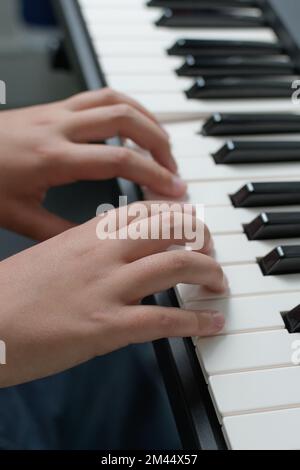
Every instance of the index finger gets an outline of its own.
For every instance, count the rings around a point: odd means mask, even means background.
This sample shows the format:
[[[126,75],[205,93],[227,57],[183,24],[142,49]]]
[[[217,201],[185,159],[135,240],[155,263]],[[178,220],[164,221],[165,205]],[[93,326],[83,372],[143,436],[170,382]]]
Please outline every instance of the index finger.
[[[177,172],[177,166],[172,154],[169,141],[165,134],[159,126],[134,107],[122,104],[118,105],[99,108],[95,108],[75,113],[71,119],[69,124],[72,137],[82,142],[97,142],[117,136],[124,138],[129,138],[141,148],[150,152],[156,161],[173,172]]]
[[[105,106],[121,104],[126,104],[136,109],[142,113],[154,122],[161,128],[162,128],[157,118],[149,111],[136,100],[120,92],[113,90],[109,88],[104,88],[98,90],[80,93],[68,99],[67,101],[69,109],[76,111],[80,111],[89,109],[101,106]],[[168,134],[164,129],[163,131],[167,136]]]

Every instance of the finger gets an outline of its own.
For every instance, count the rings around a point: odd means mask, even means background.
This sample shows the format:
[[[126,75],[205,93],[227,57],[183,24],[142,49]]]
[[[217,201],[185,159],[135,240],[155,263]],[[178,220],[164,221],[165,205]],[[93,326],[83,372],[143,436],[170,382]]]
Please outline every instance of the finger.
[[[25,208],[22,212],[22,219],[18,221],[15,230],[23,235],[34,239],[38,241],[43,241],[58,235],[61,233],[73,228],[77,225],[51,213],[42,207],[38,206],[37,207]]]
[[[126,302],[138,302],[145,297],[168,289],[180,283],[196,285],[202,286],[216,293],[224,293],[227,289],[227,282],[221,267],[216,261],[206,255],[195,252],[191,252],[180,250],[176,251],[162,253],[143,258],[124,267],[120,272],[119,296]],[[126,287],[121,279],[122,275],[126,280]]]
[[[184,208],[174,206],[172,211],[166,211],[150,217],[141,219],[137,221],[133,221],[128,225],[120,230],[116,238],[122,241],[126,240],[126,244],[123,243],[125,259],[128,263],[144,257],[163,252],[175,245],[182,246],[187,244],[199,252],[205,253],[209,253],[211,242],[211,237],[208,229],[203,222],[192,215],[184,213]],[[160,206],[153,205],[152,210],[155,214],[155,206],[158,213]]]
[[[122,93],[116,91],[109,88],[105,88],[97,90],[93,91],[90,91],[78,94],[72,97],[67,100],[67,104],[68,108],[74,111],[79,111],[93,108],[101,106],[108,106],[122,104],[127,104],[137,109],[154,122],[160,125],[159,122],[154,115],[150,112],[138,102],[130,97]]]
[[[73,181],[86,179],[87,180],[101,180],[119,177],[132,181],[142,186],[147,186],[157,193],[170,197],[178,198],[182,196],[186,193],[187,186],[180,178],[161,166],[152,159],[144,157],[139,153],[129,149],[121,147],[115,147],[103,145],[93,145],[75,144],[69,143],[65,149],[65,161],[67,158],[69,165],[70,177]]]
[[[172,155],[169,140],[161,128],[147,116],[135,108],[126,104],[100,108],[95,108],[71,115],[71,119],[68,126],[71,138],[79,142],[99,142],[117,136],[130,139],[142,148],[150,152],[156,161],[173,172],[177,172],[177,165]]]
[[[139,222],[144,219],[152,216],[153,212],[157,213],[172,212],[179,212],[184,209],[187,214],[189,210],[191,215],[195,215],[196,209],[190,204],[186,204],[179,202],[172,202],[167,200],[165,201],[142,201],[133,203],[127,206],[123,206],[117,209],[101,213],[102,206],[100,205],[97,213],[98,219],[96,219],[97,224],[100,220],[105,222],[107,218],[111,216],[115,217],[116,223],[112,232],[120,231],[121,229],[126,227],[130,224]]]
[[[165,338],[178,337],[187,337],[196,336],[203,337],[216,335],[220,333],[224,327],[225,323],[225,318],[221,313],[212,311],[198,311],[159,307],[141,306],[135,306],[125,309],[125,328],[128,333],[128,343],[133,344],[147,342]]]

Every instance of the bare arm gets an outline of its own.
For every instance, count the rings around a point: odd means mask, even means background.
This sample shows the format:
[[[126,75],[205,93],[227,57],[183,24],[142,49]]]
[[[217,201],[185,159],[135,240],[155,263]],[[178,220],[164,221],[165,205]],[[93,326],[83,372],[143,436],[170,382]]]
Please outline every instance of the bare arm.
[[[5,261],[0,264],[0,338],[7,344],[7,365],[0,367],[0,387],[11,386],[59,372],[100,355],[105,354],[130,344],[149,341],[164,337],[183,336],[203,336],[217,334],[224,327],[224,316],[219,312],[186,311],[182,309],[142,306],[139,301],[146,296],[171,287],[180,282],[201,285],[221,293],[227,288],[221,267],[210,257],[205,254],[210,246],[209,234],[206,228],[206,242],[202,252],[166,251],[170,245],[175,244],[175,239],[165,240],[161,232],[158,240],[139,240],[109,239],[100,241],[96,235],[99,217],[82,226],[72,229],[33,248]],[[171,217],[170,228],[172,234],[174,228]],[[148,224],[148,217],[139,223]],[[194,224],[195,220],[191,214],[190,224]],[[116,235],[125,228],[119,226]]]

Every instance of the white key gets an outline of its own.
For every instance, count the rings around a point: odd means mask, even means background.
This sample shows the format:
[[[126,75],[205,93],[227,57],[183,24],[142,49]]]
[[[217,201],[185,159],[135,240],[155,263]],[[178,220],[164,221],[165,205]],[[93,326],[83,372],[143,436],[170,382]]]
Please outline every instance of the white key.
[[[242,416],[225,418],[224,423],[224,430],[227,442],[232,450],[300,450],[300,436],[299,431],[300,409],[298,409],[285,410],[274,412],[253,414]]]
[[[233,194],[246,184],[249,181],[243,180],[238,181],[230,181],[212,182],[190,183],[188,185],[188,192],[187,201],[193,204],[198,204],[208,206],[232,206],[232,203],[230,199],[230,194]],[[150,197],[150,196],[146,199],[154,199]],[[159,199],[159,196],[155,197]]]
[[[147,77],[138,75],[134,73],[131,73],[127,75],[117,74],[112,74],[107,77],[110,87],[118,90],[122,90],[122,92],[127,94],[131,94],[133,90],[141,89],[144,85],[145,80],[148,84],[151,80],[151,88],[148,90],[151,94],[155,92],[160,92],[164,86],[165,88],[165,93],[172,93],[178,91],[183,92],[192,86],[193,80],[186,78],[179,78],[174,75],[176,74],[166,74],[165,76],[161,76],[151,75],[151,71]],[[147,67],[151,68],[150,64],[152,59],[149,59],[150,63]]]
[[[295,341],[300,341],[300,334],[291,334],[286,330],[279,330],[277,331],[268,331],[220,336],[212,338],[206,338],[198,340],[196,344],[196,351],[207,376],[219,375],[244,371],[258,370],[283,367],[291,367],[294,365],[292,361]]]
[[[188,142],[191,136],[194,138],[204,140],[202,141],[213,142],[208,145],[215,149],[217,144],[222,145],[225,141],[230,139],[231,137],[212,137],[204,136],[201,134],[203,126],[206,122],[206,120],[200,119],[195,119],[197,120],[190,121],[170,123],[166,123],[164,127],[170,136],[172,142],[175,147],[179,146],[183,142]],[[300,140],[299,134],[272,134],[274,135],[268,134],[264,135],[235,136],[231,136],[237,140],[291,140]]]
[[[276,369],[243,373],[214,376],[209,379],[209,385],[214,397],[214,401],[221,416],[224,417],[234,415],[275,410],[290,408],[300,407],[300,367],[290,367],[288,368]]]
[[[175,70],[181,66],[183,62],[181,58],[166,56],[148,58],[132,57],[124,58],[112,56],[102,56],[100,51],[100,63],[103,69],[106,73],[106,78],[109,84],[113,86],[111,82],[115,75],[118,75],[120,82],[119,86],[124,93],[131,94],[157,94],[170,93],[170,80],[173,84],[171,92],[182,92],[187,90],[195,83],[195,79],[191,78],[177,76]],[[128,74],[133,79],[128,81]],[[154,80],[155,86],[153,89],[152,82]]]
[[[271,142],[297,142],[300,144],[299,134],[283,135],[278,134],[273,136],[269,135],[253,136],[242,136],[230,138],[210,137],[205,137],[201,135],[186,135],[184,138],[180,137],[174,138],[171,140],[174,152],[177,158],[193,157],[198,158],[202,154],[212,155],[222,148],[226,143],[232,140],[239,142],[247,141],[252,142],[270,141]]]
[[[161,58],[156,56],[149,59],[149,57],[143,59],[130,57],[119,61],[117,57],[108,57],[104,56],[102,61],[100,56],[100,64],[104,64],[103,69],[107,71],[106,76],[108,83],[117,73],[121,82],[123,77],[125,79],[122,88],[122,92],[132,95],[152,95],[150,96],[166,94],[170,92],[169,87],[169,79],[178,85],[172,89],[173,94],[176,92],[181,93],[190,89],[195,82],[195,79],[186,77],[178,77],[175,70],[180,67],[183,63],[181,59],[167,56]],[[154,89],[151,86],[153,76],[156,82],[160,82],[160,86],[156,85]],[[125,78],[129,74],[134,77],[132,81],[128,83]],[[210,106],[214,103],[207,100],[200,100],[205,102]],[[163,113],[161,109],[156,110],[154,108],[152,112]],[[122,70],[119,62],[126,66]],[[187,103],[192,102],[183,95]],[[215,105],[211,111],[215,112]],[[240,107],[239,101],[235,104]],[[106,67],[105,63],[110,63]],[[291,105],[288,109],[291,111]],[[274,105],[276,100],[273,99]],[[234,105],[235,101],[230,104]],[[185,82],[185,86],[181,85]],[[166,81],[166,74],[168,79]],[[280,99],[279,101],[285,101]],[[263,102],[268,100],[262,100]],[[152,60],[153,63],[151,68]]]
[[[188,186],[188,195],[186,199],[189,202],[196,205],[197,204],[208,206],[232,206],[230,195],[233,194],[249,182],[245,180],[241,180],[237,181],[227,181],[211,182],[189,183]],[[264,181],[273,181],[272,177],[266,177]],[[293,177],[288,178],[284,181],[294,181]],[[152,195],[152,197],[146,197],[153,200],[156,197]],[[252,177],[253,182],[260,180]],[[158,194],[155,199],[159,199]]]
[[[128,40],[125,41],[109,39],[99,39],[99,37],[96,41],[94,38],[94,46],[98,55],[102,57],[124,57],[128,58],[137,57],[135,58],[144,57],[164,57],[166,58],[171,57],[166,53],[168,48],[174,44],[166,41],[161,43],[157,41],[145,40],[140,41]],[[184,59],[182,57],[182,62]]]
[[[85,10],[85,18],[88,23],[93,25],[100,26],[110,24],[114,26],[118,25],[122,26],[126,23],[126,27],[131,25],[142,24],[149,24],[156,22],[161,16],[159,11],[148,9],[141,8],[137,8],[134,10],[123,10],[121,14],[116,14],[116,9],[106,9],[100,10],[93,8]]]
[[[280,312],[286,312],[292,310],[295,306],[299,304],[299,292],[284,294],[275,294],[262,296],[206,300],[202,300],[190,302],[185,302],[181,301],[181,306],[188,309],[210,311],[220,311],[226,316],[226,323],[222,334],[242,333],[263,330],[273,330],[284,329],[285,325]]]
[[[293,177],[297,179],[300,175],[300,167],[298,163],[270,163],[253,165],[249,164],[237,165],[217,165],[214,161],[212,157],[200,154],[198,159],[194,158],[176,158],[176,152],[174,153],[179,169],[179,173],[186,182],[229,180],[242,180],[246,179],[250,180],[254,178],[263,180],[267,177],[279,180],[282,178]]]
[[[166,51],[169,46],[171,46],[171,43],[167,43],[161,44],[157,42],[149,40],[150,41],[129,41],[103,40],[99,39],[101,40],[94,41],[94,46],[98,55],[102,57],[125,57],[129,58],[136,57],[168,57]]]
[[[179,122],[167,123],[163,126],[170,136],[172,142],[183,139],[187,137],[193,136],[198,136],[202,129],[203,125],[206,121],[202,119],[197,119],[193,120]]]
[[[146,0],[101,0],[101,4],[98,0],[80,0],[79,4],[80,3],[85,12],[94,11],[114,11],[119,8],[125,10],[135,12],[133,11],[142,10],[148,12],[158,11],[159,12],[163,12],[163,9],[160,7],[153,8],[149,8]],[[241,11],[253,16],[258,17],[262,16],[262,11],[258,8],[254,8],[241,8]]]
[[[183,198],[183,202],[188,202],[196,205],[215,206],[232,206],[232,204],[229,195],[235,192],[249,182],[241,180],[241,181],[218,182],[218,183],[213,182],[189,183],[188,188],[187,196]],[[170,199],[154,193],[147,188],[144,188],[144,198],[151,201],[164,200]]]
[[[270,113],[279,112],[293,112],[294,108],[290,99],[286,99],[236,100],[188,100],[183,93],[163,94],[158,93],[150,94],[133,93],[131,96],[139,101],[146,107],[154,113],[157,117],[163,121],[178,121],[188,119],[194,119],[207,117],[216,112],[220,112],[225,113],[230,112],[234,113],[247,112],[259,113],[260,112]]]
[[[87,9],[92,8],[100,9],[107,8],[111,9],[113,7],[118,9],[121,8],[125,9],[130,8],[134,8],[134,9],[140,6],[145,6],[146,8],[146,1],[144,0],[78,0],[80,5],[83,10]]]
[[[124,57],[128,58],[137,57],[163,57],[168,58],[167,51],[174,43],[174,38],[170,38],[160,41],[142,38],[143,39],[138,41],[130,38],[125,40],[103,37],[100,33],[92,37],[92,40],[97,54],[102,57]],[[205,37],[201,38],[198,39],[205,39]],[[201,34],[204,35],[205,31]],[[218,37],[221,34],[217,34]],[[211,38],[209,35],[208,39]]]
[[[227,234],[236,234],[244,232],[242,226],[252,221],[263,212],[286,212],[292,210],[296,212],[300,210],[300,206],[287,206],[267,208],[252,208],[236,209],[232,206],[224,207],[205,207],[205,221],[209,227],[212,234],[218,235]]]
[[[166,42],[169,47],[177,40],[181,38],[190,39],[213,39],[236,40],[259,41],[270,43],[277,43],[278,40],[273,30],[269,28],[244,28],[231,30],[227,28],[202,29],[180,28],[163,29],[151,24],[133,25],[116,25],[108,24],[100,27],[87,21],[87,26],[90,34],[94,40],[98,40],[105,39],[125,41],[132,40],[162,42]]]
[[[182,59],[177,57],[161,58],[154,58],[150,60],[147,58],[130,59],[118,57],[108,58],[104,56],[101,60],[101,64],[104,72],[107,76],[119,74],[125,76],[129,74],[132,75],[140,74],[141,78],[146,81],[149,74],[156,76],[158,70],[161,77],[162,76],[166,75],[172,78],[175,76],[175,69],[179,67],[182,63]]]
[[[238,266],[233,265],[224,267],[224,272],[229,282],[230,290],[227,296],[237,297],[246,296],[253,296],[269,294],[295,292],[299,292],[300,284],[300,274],[272,276],[264,276],[259,265],[250,264]],[[188,302],[207,299],[214,299],[225,296],[219,296],[199,286],[183,284],[179,284],[176,288],[178,295],[182,302]]]
[[[188,183],[188,189],[187,196],[183,198],[183,202],[189,202],[195,205],[204,205],[208,207],[232,206],[230,198],[230,194],[233,194],[248,183],[249,183],[249,180],[235,180],[231,181],[205,182],[206,181]],[[153,193],[145,188],[144,193],[146,200],[168,200],[169,198]],[[272,181],[275,179],[266,176],[263,181]],[[294,181],[293,176],[282,180],[289,181]],[[259,181],[261,178],[252,178],[251,182]]]
[[[277,246],[294,245],[300,245],[300,238],[277,240],[250,241],[245,234],[239,235],[221,235],[212,237],[215,245],[214,250],[215,252],[214,257],[222,266],[237,264],[257,264],[257,259],[265,256]]]

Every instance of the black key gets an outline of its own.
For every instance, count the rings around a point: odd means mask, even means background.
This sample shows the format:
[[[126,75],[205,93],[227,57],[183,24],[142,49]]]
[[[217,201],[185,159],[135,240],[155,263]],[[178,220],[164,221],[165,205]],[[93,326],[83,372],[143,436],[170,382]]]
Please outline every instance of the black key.
[[[261,16],[243,14],[238,10],[204,10],[190,9],[180,10],[170,9],[166,9],[163,15],[156,23],[157,26],[183,28],[211,28],[220,27],[224,28],[231,27],[229,28],[242,27],[261,27],[266,25],[265,19]]]
[[[298,305],[298,306],[289,312],[282,313],[282,317],[284,321],[287,330],[292,334],[300,333],[300,305]]]
[[[300,273],[300,246],[280,246],[275,249],[259,261],[260,266],[264,275],[267,276],[276,275],[293,274]]]
[[[238,208],[245,207],[260,207],[292,205],[300,204],[300,182],[277,182],[275,183],[263,182],[261,183],[249,183],[240,189],[238,192],[231,196],[231,199],[234,206]]]
[[[300,161],[300,140],[298,141],[293,141],[289,142],[279,141],[275,142],[269,141],[258,141],[254,142],[242,141],[229,141],[225,143],[223,147],[212,156],[217,164],[235,164],[282,163]]]
[[[277,213],[262,213],[250,223],[244,225],[244,230],[249,240],[269,240],[283,238],[293,238],[300,237],[300,212],[287,212]]]
[[[296,133],[300,132],[300,115],[292,114],[224,114],[216,113],[205,123],[202,129],[202,134],[208,136],[221,136],[246,135],[288,133]]]
[[[147,5],[150,7],[171,8],[182,9],[190,8],[195,9],[220,8],[228,7],[230,8],[257,7],[258,5],[256,0],[150,0]]]
[[[278,57],[264,57],[253,58],[236,56],[226,57],[196,57],[189,55],[183,64],[176,72],[178,76],[210,78],[209,77],[245,76],[280,75],[292,75],[296,72],[296,68],[292,62],[280,56]]]
[[[285,53],[282,45],[278,43],[270,43],[246,41],[227,40],[185,39],[184,38],[176,41],[176,43],[170,48],[168,50],[168,55],[185,56],[189,55],[198,56],[204,56],[208,55],[212,57],[224,55],[226,56],[237,55],[247,56],[270,55],[274,55]]]
[[[199,78],[191,88],[186,91],[186,96],[190,99],[249,99],[253,98],[257,99],[262,98],[291,98],[292,94],[291,81],[289,80],[246,79],[242,78],[214,79],[207,79]]]

